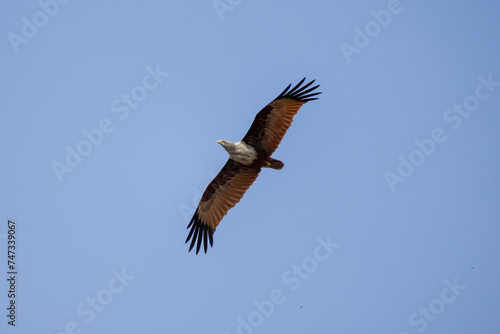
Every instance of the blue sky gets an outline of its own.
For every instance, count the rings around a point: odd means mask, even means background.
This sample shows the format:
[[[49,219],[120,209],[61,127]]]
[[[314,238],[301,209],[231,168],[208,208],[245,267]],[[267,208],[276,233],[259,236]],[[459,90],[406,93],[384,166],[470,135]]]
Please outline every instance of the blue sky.
[[[498,1],[402,1],[312,2],[223,0],[194,2],[115,2],[43,0],[18,2],[4,1],[0,6],[3,111],[0,115],[1,158],[0,285],[1,333],[9,333],[273,333],[294,332],[341,333],[449,333],[498,332],[500,200],[498,133],[500,102],[500,49],[496,35],[500,28]],[[264,170],[239,204],[227,214],[214,235],[214,247],[206,254],[188,253],[186,226],[203,190],[227,160],[227,153],[215,142],[220,139],[238,141],[244,136],[257,112],[288,86],[305,77],[318,80],[323,94],[302,108],[274,156],[286,163],[283,171]],[[16,222],[15,298],[8,298],[7,250],[8,220]],[[8,324],[7,307],[15,300],[17,330]]]

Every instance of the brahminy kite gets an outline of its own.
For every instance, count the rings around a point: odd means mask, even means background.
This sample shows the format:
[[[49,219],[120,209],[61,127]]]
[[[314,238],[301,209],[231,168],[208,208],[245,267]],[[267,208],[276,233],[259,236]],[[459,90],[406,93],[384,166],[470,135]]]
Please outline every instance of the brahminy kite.
[[[305,78],[290,90],[291,84],[276,98],[257,114],[249,130],[242,140],[235,143],[225,140],[217,141],[229,154],[229,159],[222,169],[210,183],[203,194],[198,206],[187,228],[191,228],[185,243],[192,239],[189,250],[190,252],[197,243],[196,255],[199,251],[203,240],[205,254],[207,252],[208,240],[213,247],[213,235],[220,222],[230,209],[238,203],[248,188],[253,184],[262,168],[283,169],[284,163],[271,157],[276,150],[298,111],[306,102],[317,99],[315,96],[322,92],[313,92],[319,85],[309,88],[313,84],[314,80],[304,85]]]

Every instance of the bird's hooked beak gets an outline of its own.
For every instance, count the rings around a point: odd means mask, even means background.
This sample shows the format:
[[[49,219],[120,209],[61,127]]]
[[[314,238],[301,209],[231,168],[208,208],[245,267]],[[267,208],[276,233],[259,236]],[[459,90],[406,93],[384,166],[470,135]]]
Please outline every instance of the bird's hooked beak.
[[[222,145],[222,140],[218,140],[217,143]]]

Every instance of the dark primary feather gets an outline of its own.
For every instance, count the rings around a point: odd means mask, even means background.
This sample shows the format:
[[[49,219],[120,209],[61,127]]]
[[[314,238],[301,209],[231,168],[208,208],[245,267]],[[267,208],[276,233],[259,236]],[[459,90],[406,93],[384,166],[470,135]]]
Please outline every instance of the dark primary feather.
[[[198,240],[196,254],[199,252],[201,244],[202,238],[203,240],[205,254],[207,251],[208,246],[207,243],[207,239],[209,239],[210,245],[212,248],[213,244],[213,236],[214,230],[208,225],[202,223],[198,215],[197,210],[186,229],[189,229],[192,225],[192,227],[188,235],[185,243],[187,243],[192,236],[192,239],[189,250],[190,251],[192,250],[195,244],[196,240]]]
[[[321,92],[311,94],[307,94],[320,86],[321,85],[317,85],[305,91],[303,91],[315,82],[315,80],[310,81],[309,83],[299,89],[298,89],[306,79],[305,76],[292,90],[288,91],[291,86],[291,83],[274,101],[284,98],[289,98],[301,102],[306,102],[317,99],[319,98],[311,98],[314,96],[321,94]]]

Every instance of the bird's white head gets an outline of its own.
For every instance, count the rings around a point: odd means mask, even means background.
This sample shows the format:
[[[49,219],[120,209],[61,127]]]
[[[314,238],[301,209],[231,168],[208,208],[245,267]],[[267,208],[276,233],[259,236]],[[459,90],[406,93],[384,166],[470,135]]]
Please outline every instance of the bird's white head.
[[[224,147],[228,146],[228,144],[229,142],[225,140],[218,140],[217,143]]]
[[[233,152],[235,148],[235,144],[232,142],[225,140],[218,140],[217,143],[221,145],[228,153],[232,153]]]

